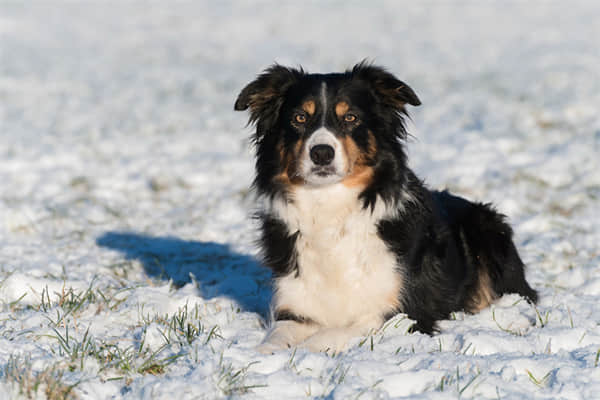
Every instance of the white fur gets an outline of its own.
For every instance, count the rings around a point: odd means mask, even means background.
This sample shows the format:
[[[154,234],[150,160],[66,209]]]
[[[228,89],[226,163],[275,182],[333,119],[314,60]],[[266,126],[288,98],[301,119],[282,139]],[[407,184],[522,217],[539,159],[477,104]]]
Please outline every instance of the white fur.
[[[397,270],[397,259],[377,234],[377,222],[384,217],[394,216],[397,207],[388,208],[380,199],[373,210],[363,209],[358,197],[359,189],[346,187],[341,183],[323,186],[300,186],[295,189],[290,202],[280,199],[273,200],[270,211],[287,224],[290,234],[300,231],[296,244],[297,261],[299,270],[298,277],[295,272],[275,280],[274,305],[276,309],[287,310],[312,320],[315,324],[301,324],[289,321],[278,322],[266,339],[263,350],[300,345],[315,350],[342,350],[351,338],[366,334],[371,330],[379,328],[383,322],[383,316],[397,307],[398,298],[403,288],[403,282]]]
[[[323,108],[323,110],[327,110],[327,86],[326,82],[322,82],[321,87],[321,104]],[[321,126],[324,126],[326,117],[326,112],[322,112]]]

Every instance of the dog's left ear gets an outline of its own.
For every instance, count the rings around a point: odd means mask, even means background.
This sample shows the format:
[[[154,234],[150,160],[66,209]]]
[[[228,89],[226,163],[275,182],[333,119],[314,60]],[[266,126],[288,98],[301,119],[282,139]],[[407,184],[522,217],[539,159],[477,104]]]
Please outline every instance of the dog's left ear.
[[[365,61],[353,66],[351,73],[353,78],[365,80],[371,84],[376,94],[383,103],[401,112],[405,111],[404,107],[406,103],[413,106],[417,106],[422,103],[412,89],[405,83],[399,80],[392,74],[388,72],[382,67],[374,66]]]

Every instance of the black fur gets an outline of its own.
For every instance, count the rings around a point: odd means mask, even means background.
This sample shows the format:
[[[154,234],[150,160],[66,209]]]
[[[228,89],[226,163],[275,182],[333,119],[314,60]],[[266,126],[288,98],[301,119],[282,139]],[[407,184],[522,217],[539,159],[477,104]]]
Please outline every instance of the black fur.
[[[325,82],[337,96],[341,93],[357,107],[361,124],[348,134],[340,127],[340,135],[350,135],[362,151],[367,151],[367,131],[372,132],[376,140],[377,152],[369,162],[374,171],[373,178],[359,195],[365,208],[373,208],[378,200],[399,207],[398,218],[380,220],[377,228],[380,237],[396,256],[398,272],[404,281],[404,291],[399,295],[400,311],[416,321],[415,330],[431,334],[436,330],[436,321],[448,318],[451,312],[474,309],[482,278],[488,277],[494,295],[500,296],[505,293],[519,293],[531,302],[537,302],[537,293],[525,281],[524,266],[512,241],[512,231],[505,218],[488,204],[474,203],[449,193],[429,190],[408,167],[403,144],[406,134],[404,126],[405,104],[419,105],[420,101],[411,88],[383,69],[363,62],[344,73],[324,74],[308,74],[301,70],[274,65],[243,89],[234,105],[236,110],[250,109],[250,123],[256,123],[255,141],[257,154],[255,187],[260,195],[285,198],[286,187],[274,178],[282,172],[280,150],[287,154],[310,126],[303,127],[304,131],[290,123],[292,113],[302,97]],[[286,224],[268,213],[261,215],[261,244],[265,264],[272,269],[276,277],[298,272],[294,243],[301,232],[289,233]],[[303,319],[284,310],[280,312],[278,319]]]
[[[396,219],[380,221],[379,234],[397,256],[400,264],[406,266],[404,273],[409,295],[402,298],[402,311],[417,322],[413,329],[427,333],[433,333],[436,321],[447,318],[452,311],[469,310],[469,303],[474,295],[479,274],[485,272],[490,275],[494,292],[499,296],[506,293],[518,293],[532,302],[537,302],[537,293],[527,284],[524,274],[524,266],[512,242],[512,229],[505,223],[504,218],[489,205],[471,202],[446,192],[430,191],[411,173],[408,184],[410,193],[416,195],[417,201],[405,203],[406,211]]]
[[[277,310],[275,311],[274,320],[277,321],[293,321],[303,323],[313,323],[313,321],[309,318],[298,315],[287,310]]]
[[[285,224],[280,220],[267,213],[263,213],[258,215],[261,225],[261,235],[259,241],[259,245],[263,252],[263,263],[273,271],[274,277],[278,277],[286,275],[292,272],[298,274],[298,268],[296,262],[294,247],[299,232],[290,235]]]

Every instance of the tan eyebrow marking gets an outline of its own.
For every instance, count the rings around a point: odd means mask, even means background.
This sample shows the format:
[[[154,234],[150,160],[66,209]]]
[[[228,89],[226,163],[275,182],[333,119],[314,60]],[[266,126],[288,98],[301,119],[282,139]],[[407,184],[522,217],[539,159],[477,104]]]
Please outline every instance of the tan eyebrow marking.
[[[314,115],[316,109],[316,105],[314,101],[312,100],[308,100],[302,104],[302,109],[310,115]]]
[[[349,109],[349,107],[348,103],[344,101],[341,101],[337,103],[335,109],[336,115],[339,117],[341,117],[346,114]]]

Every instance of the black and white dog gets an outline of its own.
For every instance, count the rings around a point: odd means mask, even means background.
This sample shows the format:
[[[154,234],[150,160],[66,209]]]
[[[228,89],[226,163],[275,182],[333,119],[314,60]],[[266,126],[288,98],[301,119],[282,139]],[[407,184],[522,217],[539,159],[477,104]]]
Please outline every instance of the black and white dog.
[[[405,313],[415,321],[414,330],[430,334],[436,330],[436,321],[447,318],[452,311],[477,312],[505,293],[517,293],[535,303],[538,295],[525,280],[523,264],[512,241],[512,231],[504,217],[487,204],[474,203],[444,191],[430,191],[408,167],[403,144],[406,134],[403,118],[406,104],[417,106],[421,102],[410,87],[382,68],[362,62],[344,73],[310,74],[302,70],[273,65],[242,90],[235,104],[235,110],[250,110],[250,123],[255,123],[256,165],[255,189],[265,199],[266,209],[260,214],[263,261],[274,273],[274,324],[261,348],[265,352],[297,346],[316,350],[343,350],[350,339],[381,327],[384,321],[398,313]]]

